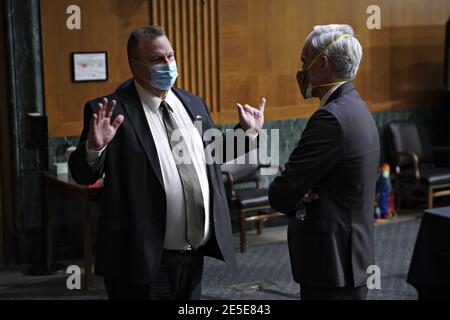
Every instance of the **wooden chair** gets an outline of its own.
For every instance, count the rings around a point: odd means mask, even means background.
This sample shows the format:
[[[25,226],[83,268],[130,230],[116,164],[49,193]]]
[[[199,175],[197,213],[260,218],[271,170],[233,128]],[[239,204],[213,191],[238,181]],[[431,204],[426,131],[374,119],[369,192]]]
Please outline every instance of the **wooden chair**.
[[[247,247],[246,242],[246,222],[257,222],[257,234],[259,235],[263,232],[264,222],[276,218],[285,217],[284,215],[271,209],[268,198],[268,188],[261,188],[260,169],[268,166],[256,164],[224,164],[222,167],[222,173],[224,176],[224,180],[227,198],[230,209],[236,209],[239,213],[240,245],[241,252],[245,252]],[[248,213],[253,212],[253,214]]]

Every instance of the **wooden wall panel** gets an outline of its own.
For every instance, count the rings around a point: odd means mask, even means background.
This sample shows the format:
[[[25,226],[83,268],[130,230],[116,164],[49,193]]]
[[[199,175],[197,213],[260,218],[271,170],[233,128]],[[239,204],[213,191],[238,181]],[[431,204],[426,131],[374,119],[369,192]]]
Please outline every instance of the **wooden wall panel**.
[[[109,0],[41,0],[41,5],[46,109],[49,120],[49,131],[51,136],[78,135],[81,129],[83,103],[91,98],[111,92],[122,81],[131,76],[126,59],[126,40],[131,30],[150,24],[164,26],[175,50],[180,75],[176,84],[205,98],[217,124],[236,123],[236,102],[256,104],[263,95],[268,99],[266,120],[275,120],[310,116],[317,108],[318,100],[302,100],[294,75],[300,67],[300,53],[304,40],[316,24],[345,23],[352,25],[363,47],[364,53],[359,73],[354,83],[372,111],[378,111],[431,106],[437,104],[442,85],[444,38],[444,25],[450,14],[450,0],[317,0],[312,2],[307,0]],[[75,84],[70,81],[70,51],[98,51],[109,51],[109,82]],[[82,9],[82,31],[69,31],[66,27],[66,6],[77,3]],[[372,4],[379,5],[382,11],[382,30],[367,30],[367,7]]]
[[[220,112],[219,105],[220,94],[219,89],[218,58],[218,36],[217,27],[218,21],[217,0],[151,0],[151,25],[160,25],[164,27],[175,51],[178,66],[180,75],[175,86],[181,87],[203,97],[207,103],[214,117]]]
[[[80,134],[82,127],[82,118],[84,103],[93,98],[110,93],[123,81],[131,77],[127,60],[126,44],[130,31],[149,24],[149,5],[147,0],[132,0],[128,1],[118,0],[41,0],[41,21],[43,48],[43,59],[45,90],[45,103],[49,124],[49,136],[76,136]],[[71,82],[71,68],[70,53],[77,51],[108,51],[109,80],[105,82],[75,83]],[[70,5],[78,5],[81,9],[81,30],[68,30],[66,26],[66,8]]]
[[[315,25],[334,23],[346,23],[352,25],[364,51],[363,57],[358,75],[354,82],[361,95],[368,103],[371,111],[378,111],[431,106],[437,104],[442,85],[444,38],[444,25],[450,14],[450,1],[442,0],[425,1],[421,0],[334,0],[317,0],[313,2],[305,0],[219,0],[220,109],[219,122],[229,123],[235,121],[235,105],[237,101],[257,104],[260,97],[265,96],[268,100],[266,118],[271,120],[310,116],[317,108],[318,103],[316,99],[305,101],[301,96],[296,84],[295,75],[301,64],[299,57],[304,40]],[[366,25],[367,16],[366,9],[371,4],[380,5],[382,17],[382,30],[369,30]]]

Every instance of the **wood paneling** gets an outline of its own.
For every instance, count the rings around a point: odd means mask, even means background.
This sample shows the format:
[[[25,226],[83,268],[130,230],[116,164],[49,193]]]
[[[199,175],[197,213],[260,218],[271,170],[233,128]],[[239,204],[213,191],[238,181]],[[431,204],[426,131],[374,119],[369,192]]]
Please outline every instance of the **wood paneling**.
[[[208,105],[214,115],[220,112],[219,104],[220,96],[219,88],[218,51],[218,34],[217,29],[218,19],[217,4],[218,0],[153,0],[151,3],[151,25],[163,25],[174,48],[180,75],[175,86],[183,88],[196,94],[204,98]]]
[[[127,40],[131,31],[137,28],[148,25],[149,21],[149,6],[147,0],[131,0],[127,1],[119,0],[41,0],[41,19],[43,50],[43,58],[45,89],[45,103],[49,124],[49,136],[75,136],[80,134],[82,127],[82,118],[84,103],[93,98],[110,93],[123,81],[131,77],[128,65],[126,47]],[[105,82],[75,83],[71,82],[71,62],[70,53],[80,51],[108,51],[109,80]],[[68,30],[66,26],[66,8],[70,5],[78,5],[81,9],[81,30]]]
[[[256,105],[262,96],[267,97],[266,120],[309,117],[317,108],[318,100],[302,100],[294,75],[300,67],[299,57],[305,38],[316,24],[345,23],[352,25],[363,47],[364,54],[358,75],[354,83],[372,111],[378,111],[431,106],[437,103],[442,84],[444,39],[444,25],[450,13],[450,0],[315,0],[136,0],[132,1],[110,0],[41,0],[42,28],[44,51],[44,69],[46,106],[49,119],[50,136],[79,135],[82,123],[82,109],[85,101],[110,92],[122,81],[130,77],[126,55],[126,40],[131,30],[150,24],[164,26],[175,50],[180,75],[176,84],[205,98],[217,124],[237,122],[236,102]],[[109,54],[110,80],[104,83],[72,84],[70,74],[70,51],[96,51],[107,50]],[[65,27],[66,7],[70,4],[78,4],[82,10],[82,31],[70,31]],[[369,30],[366,25],[368,5],[377,4],[381,7],[382,30]]]
[[[450,2],[445,0],[422,1],[418,0],[375,1],[369,0],[317,0],[313,2],[305,0],[220,0],[219,6],[220,94],[220,109],[219,122],[235,122],[235,103],[239,101],[256,105],[261,95],[267,98],[266,118],[271,120],[308,116],[317,109],[318,101],[314,99],[306,101],[300,96],[295,79],[296,72],[300,66],[299,57],[304,40],[315,25],[334,23],[346,23],[352,25],[364,51],[363,58],[358,75],[354,82],[361,95],[368,103],[371,111],[379,111],[430,106],[438,103],[439,91],[442,86],[444,38],[444,25],[450,14]],[[366,9],[371,4],[380,5],[382,17],[382,30],[369,30],[366,25],[367,16]]]

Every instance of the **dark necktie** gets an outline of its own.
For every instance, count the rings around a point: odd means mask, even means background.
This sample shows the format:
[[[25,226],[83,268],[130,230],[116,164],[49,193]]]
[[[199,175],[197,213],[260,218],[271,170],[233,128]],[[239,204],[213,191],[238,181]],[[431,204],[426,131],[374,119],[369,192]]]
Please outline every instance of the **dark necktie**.
[[[176,165],[182,182],[186,207],[187,231],[187,241],[195,250],[199,247],[204,238],[205,212],[202,192],[198,176],[188,150],[183,136],[180,137],[178,141],[171,141],[172,134],[179,128],[174,119],[171,107],[164,101],[162,101],[160,107],[162,111],[164,124],[172,151],[173,151],[176,145],[176,150],[182,150],[183,153],[182,158],[187,161],[176,161]]]

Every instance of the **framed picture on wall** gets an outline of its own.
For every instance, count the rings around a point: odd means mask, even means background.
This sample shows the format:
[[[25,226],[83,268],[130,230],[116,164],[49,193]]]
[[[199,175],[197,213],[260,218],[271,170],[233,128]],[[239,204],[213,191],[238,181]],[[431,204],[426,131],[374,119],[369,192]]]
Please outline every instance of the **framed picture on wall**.
[[[107,81],[108,79],[108,69],[107,52],[75,52],[71,53],[72,61],[72,81],[75,82]]]

